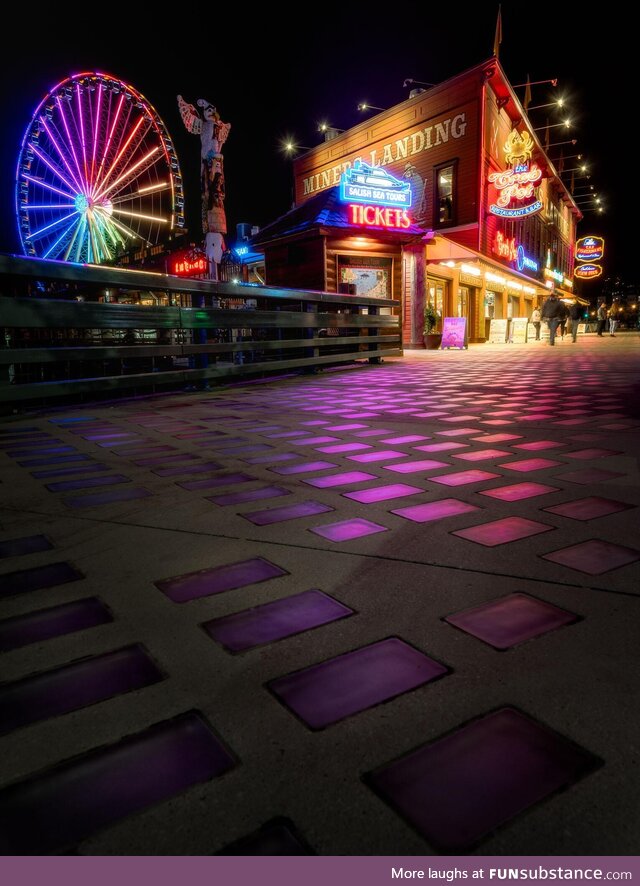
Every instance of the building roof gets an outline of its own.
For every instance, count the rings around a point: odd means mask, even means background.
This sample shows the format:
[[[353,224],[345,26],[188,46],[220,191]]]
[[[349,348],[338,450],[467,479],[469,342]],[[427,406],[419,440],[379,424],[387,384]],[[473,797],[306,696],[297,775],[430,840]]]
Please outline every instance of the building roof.
[[[254,246],[260,246],[273,241],[320,228],[347,230],[362,236],[364,229],[370,234],[376,231],[388,239],[410,240],[417,236],[424,236],[425,230],[414,223],[409,228],[400,230],[393,229],[371,228],[365,229],[350,222],[347,213],[347,204],[340,202],[339,187],[335,186],[320,192],[302,204],[294,208],[263,228],[251,241]]]

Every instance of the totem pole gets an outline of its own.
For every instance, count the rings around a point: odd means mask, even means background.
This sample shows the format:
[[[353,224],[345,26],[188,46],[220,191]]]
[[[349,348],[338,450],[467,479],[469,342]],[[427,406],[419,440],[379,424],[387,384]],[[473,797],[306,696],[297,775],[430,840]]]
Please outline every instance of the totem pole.
[[[186,129],[192,134],[201,135],[201,183],[202,205],[202,225],[204,236],[204,250],[209,260],[212,279],[219,279],[218,268],[225,250],[224,236],[227,232],[226,218],[224,209],[225,187],[222,147],[227,139],[231,126],[222,122],[216,108],[203,98],[197,101],[198,108],[202,108],[202,117],[194,106],[185,102],[181,95],[177,95],[178,105]]]

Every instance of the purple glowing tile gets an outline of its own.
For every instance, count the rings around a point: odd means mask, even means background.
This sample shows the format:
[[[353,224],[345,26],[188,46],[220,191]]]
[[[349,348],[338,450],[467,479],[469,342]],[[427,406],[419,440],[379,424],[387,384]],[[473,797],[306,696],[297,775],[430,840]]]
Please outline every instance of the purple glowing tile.
[[[546,554],[542,555],[542,558],[590,575],[599,575],[640,560],[640,552],[636,550],[599,540],[594,539]]]
[[[98,445],[102,448],[115,449],[118,447],[132,447],[134,444],[140,446],[148,442],[148,440],[140,437],[131,436],[123,439],[104,442],[99,442]]]
[[[367,425],[360,423],[347,423],[349,424],[333,425],[335,426],[326,427],[325,430],[331,432],[336,432],[352,430],[363,429],[367,427]],[[328,424],[325,422],[319,422],[319,424]],[[313,424],[311,423],[302,423],[305,424]]]
[[[586,469],[578,470],[557,475],[555,479],[566,480],[570,482],[586,485],[601,483],[620,477],[624,476],[625,473],[595,468],[588,468]]]
[[[540,723],[513,709],[504,708],[471,722],[372,773],[367,779],[375,791],[413,825],[431,844],[445,852],[454,853],[469,849],[481,838],[535,803],[578,780],[601,764],[596,757]]]
[[[351,485],[371,480],[377,479],[376,475],[371,474],[359,471],[352,471],[350,472],[341,472],[333,475],[304,479],[303,482],[318,488],[328,488]]]
[[[360,438],[376,437],[393,433],[393,432],[387,429],[370,429],[362,431],[353,434],[353,436]]]
[[[457,454],[453,454],[453,457],[459,459],[469,461],[475,461],[492,460],[504,456],[508,456],[513,454],[505,450],[493,449],[489,449],[479,450]]]
[[[171,455],[156,456],[140,459],[133,462],[136,466],[150,466],[170,464],[182,461],[191,461],[200,458],[196,454],[180,453],[181,454]]]
[[[306,421],[299,423],[303,426],[311,426],[309,427],[318,426],[323,426],[329,424],[328,420],[309,420],[311,421]],[[272,430],[276,430],[275,426]],[[266,427],[264,430],[268,430]]]
[[[538,441],[521,444],[514,444],[514,449],[518,449],[528,451],[536,451],[557,448],[566,446],[568,444],[555,441],[547,440]]]
[[[98,421],[95,417],[85,416],[80,416],[76,417],[71,417],[53,418],[49,419],[49,423],[60,425],[87,423]]]
[[[256,525],[263,526],[286,521],[303,518],[329,512],[336,510],[319,502],[311,501],[305,501],[299,503],[272,509],[250,512],[241,514],[241,516]]]
[[[447,415],[447,413],[440,411],[423,411],[414,413],[414,417],[423,418],[435,418]]]
[[[564,464],[559,461],[539,457],[541,458],[535,458],[523,459],[508,463],[503,463],[497,466],[505,468],[519,472],[532,472]]]
[[[212,595],[258,583],[288,574],[287,571],[263,558],[258,557],[252,559],[236,563],[202,570],[154,582],[154,584],[174,602],[183,603],[198,598]]]
[[[136,435],[133,435],[129,432],[117,432],[112,432],[96,434],[94,433],[88,434],[82,434],[83,438],[89,441],[108,440],[122,438],[128,438],[132,437],[136,438]]]
[[[0,598],[11,595],[53,587],[82,579],[86,576],[70,564],[65,562],[60,562],[0,575]]]
[[[218,496],[207,497],[207,499],[215,504],[222,506],[239,504],[289,495],[292,491],[276,486],[269,486],[257,489],[226,494]]]
[[[278,698],[312,729],[319,729],[424,685],[446,674],[447,668],[396,637],[391,637],[272,681],[266,685]]]
[[[293,440],[291,444],[301,446],[322,444],[338,442],[338,438],[331,436],[317,436],[315,437],[311,437],[299,440]]]
[[[201,430],[193,430],[191,431],[178,433],[174,435],[177,439],[205,438],[208,439],[219,438],[224,435],[221,431]]]
[[[74,475],[109,470],[109,466],[103,464],[94,463],[83,465],[49,470],[39,471],[30,471],[31,475],[37,479],[47,479],[62,476]]]
[[[567,458],[579,459],[586,460],[593,459],[622,454],[620,451],[601,448],[589,448],[566,453],[563,454]]]
[[[338,466],[334,463],[323,461],[316,461],[314,462],[308,462],[276,468],[270,468],[270,470],[281,475],[294,475],[300,473],[304,473],[329,469]]]
[[[435,443],[413,447],[416,451],[427,452],[444,452],[464,448],[468,448],[470,444],[451,442],[443,442],[439,443]]]
[[[135,645],[86,659],[0,686],[0,734],[46,719],[64,714],[136,689],[152,685],[162,680],[163,676],[141,645]]]
[[[135,500],[148,497],[153,494],[144,488],[126,488],[107,492],[91,494],[78,497],[68,498],[63,500],[66,505],[73,508],[79,508],[92,507],[119,502]]]
[[[409,435],[395,436],[382,440],[379,442],[389,445],[394,445],[405,444],[422,441],[431,438],[429,436],[414,434],[407,434]],[[419,446],[414,448],[420,448]]]
[[[39,642],[65,635],[113,621],[113,617],[107,607],[97,598],[93,597],[60,605],[4,620],[0,622],[0,651],[4,652]]]
[[[539,483],[529,481],[500,487],[482,491],[479,494],[504,501],[517,501],[559,491],[559,488]]]
[[[16,462],[21,467],[33,467],[44,466],[52,464],[67,464],[75,462],[92,461],[90,455],[80,454],[73,455],[63,455],[35,458]]]
[[[390,500],[411,495],[419,494],[425,492],[422,488],[404,484],[391,484],[354,492],[347,493],[343,493],[344,497],[363,503],[372,503]]]
[[[452,534],[476,543],[489,547],[505,544],[553,530],[555,527],[520,517],[512,516],[464,529],[452,532]]]
[[[259,831],[235,841],[216,853],[219,856],[307,856],[315,854],[300,836],[291,822],[287,820],[277,819],[262,826]]]
[[[34,455],[41,456],[55,454],[79,452],[76,447],[65,445],[60,446],[43,448],[39,447],[35,449],[30,448],[26,449],[22,448],[18,450],[10,450],[5,453],[8,457],[17,459],[22,458],[27,458]]]
[[[188,491],[213,488],[253,481],[257,479],[256,477],[242,473],[232,473],[215,477],[182,482],[177,482],[176,485]]]
[[[182,464],[152,469],[152,473],[161,477],[166,477],[196,474],[210,472],[221,469],[222,465],[214,461],[195,464]]]
[[[133,458],[150,453],[158,453],[163,452],[176,451],[176,447],[169,445],[145,445],[141,447],[138,445],[134,446],[136,447],[119,449],[114,453],[121,457],[129,457]]]
[[[415,505],[393,510],[390,512],[406,519],[419,523],[431,522],[449,517],[479,510],[477,507],[453,498],[438,500],[437,501]]]
[[[422,459],[422,460],[398,463],[392,465],[384,466],[386,470],[403,474],[428,471],[444,467],[451,467],[446,462],[430,459]]]
[[[430,482],[434,482],[449,486],[457,486],[466,485],[500,477],[502,475],[476,469],[436,476],[429,478]]]
[[[601,497],[594,496],[545,508],[543,510],[576,520],[585,521],[598,518],[629,509],[634,508],[634,505]]]
[[[19,556],[52,549],[53,545],[45,535],[33,535],[24,537],[0,541],[0,559]]]
[[[388,531],[386,527],[361,518],[354,518],[348,520],[313,528],[310,531],[327,539],[334,542],[341,542],[363,537],[381,532]]]
[[[51,492],[59,492],[72,491],[80,489],[120,484],[131,482],[130,479],[122,475],[109,475],[111,476],[94,477],[77,480],[70,480],[46,484],[45,488]]]
[[[370,444],[355,443],[344,443],[318,447],[317,451],[329,454],[333,454],[366,450],[372,448]]]
[[[116,744],[68,761],[39,777],[18,783],[0,792],[0,813],[3,820],[3,844],[8,854],[46,855],[77,843],[101,828],[136,812],[166,800],[196,785],[221,775],[236,764],[233,757],[197,712],[189,712],[174,719],[157,724],[146,730],[130,736]]]
[[[486,443],[494,443],[505,442],[516,439],[521,439],[521,435],[505,433],[489,434],[485,434],[472,438],[475,441]]]
[[[285,638],[352,615],[354,611],[321,591],[313,589],[289,597],[207,622],[203,626],[207,633],[230,652],[236,653]]]
[[[480,429],[476,428],[468,427],[463,428],[459,428],[445,431],[439,431],[437,432],[439,436],[455,437],[458,436],[469,435],[475,433],[479,433]]]
[[[563,626],[575,623],[579,617],[550,603],[522,593],[514,593],[507,596],[459,612],[445,618],[445,621],[499,650],[504,650]]]
[[[267,464],[278,463],[300,457],[300,453],[278,453],[276,454],[272,454],[244,459],[240,459],[248,464]]]

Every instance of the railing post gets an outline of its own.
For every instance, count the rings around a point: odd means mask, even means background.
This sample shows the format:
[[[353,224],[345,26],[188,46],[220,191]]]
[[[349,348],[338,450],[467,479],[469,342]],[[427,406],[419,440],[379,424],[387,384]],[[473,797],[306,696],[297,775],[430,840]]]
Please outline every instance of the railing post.
[[[319,356],[319,347],[310,347],[304,349],[305,357],[312,360]],[[303,338],[314,338],[318,333],[317,327],[305,327]],[[318,310],[318,305],[315,303],[305,302],[303,308],[305,313],[314,312],[317,314]],[[309,372],[314,373],[319,371],[317,367],[313,367],[309,368],[305,367],[305,372]]]
[[[378,306],[368,306],[368,312],[369,316],[380,316]],[[370,357],[367,361],[371,364],[378,364],[382,363],[382,359],[379,355],[375,357]],[[379,332],[379,327],[369,327],[368,332],[368,336],[377,336]],[[378,349],[379,345],[378,343],[371,343],[366,346],[368,351],[374,351]]]

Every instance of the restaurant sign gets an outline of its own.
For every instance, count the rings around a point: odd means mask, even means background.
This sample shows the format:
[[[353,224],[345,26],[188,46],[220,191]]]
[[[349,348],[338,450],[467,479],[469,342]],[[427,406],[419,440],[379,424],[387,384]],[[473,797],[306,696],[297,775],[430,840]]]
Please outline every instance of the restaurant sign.
[[[593,279],[600,276],[603,270],[601,265],[597,263],[584,263],[586,264],[579,265],[574,268],[574,275],[581,279]]]
[[[531,136],[525,131],[520,133],[513,128],[503,148],[508,168],[503,171],[490,173],[488,179],[495,187],[498,192],[497,200],[489,206],[490,212],[495,215],[508,218],[519,218],[532,215],[542,210],[542,203],[539,198],[536,189],[542,178],[542,171],[538,165],[530,162],[534,146]]]
[[[596,262],[602,259],[604,254],[604,238],[593,236],[587,236],[579,239],[576,243],[576,250],[575,257],[577,261],[584,262]]]

